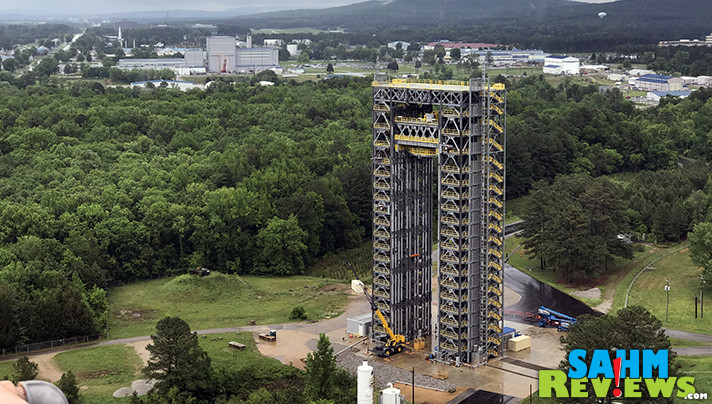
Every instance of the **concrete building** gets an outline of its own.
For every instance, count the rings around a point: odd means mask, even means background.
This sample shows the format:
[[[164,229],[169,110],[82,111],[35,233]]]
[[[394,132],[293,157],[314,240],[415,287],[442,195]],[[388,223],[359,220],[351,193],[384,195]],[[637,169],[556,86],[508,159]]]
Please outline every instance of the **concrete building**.
[[[635,80],[635,85],[639,90],[646,91],[678,91],[682,90],[683,83],[682,79],[671,76],[666,76],[654,74],[647,74],[640,77]]]
[[[235,70],[238,72],[255,72],[269,69],[279,67],[279,48],[242,48],[237,49],[236,58]]]
[[[233,72],[236,65],[236,42],[234,37],[228,36],[211,36],[206,38],[207,46],[207,57],[208,71],[213,73],[226,72]]]
[[[287,50],[290,54],[291,57],[297,57],[302,52],[298,50],[298,44],[288,44],[287,46]]]
[[[678,46],[690,47],[699,46],[703,46],[712,47],[712,34],[705,36],[705,40],[695,39],[689,40],[691,39],[682,39],[675,41],[660,41],[658,45],[659,47]]]
[[[580,71],[580,62],[578,58],[567,56],[551,55],[544,58],[544,64],[543,73],[547,74],[564,75],[578,75]]]
[[[196,83],[187,81],[161,80],[154,80],[150,81],[133,82],[130,84],[131,88],[138,87],[146,87],[147,83],[151,83],[156,88],[160,87],[164,87],[178,89],[182,91],[186,91],[193,88],[196,88]],[[166,86],[162,85],[162,83],[166,83]]]
[[[646,100],[653,103],[658,104],[662,98],[669,96],[679,98],[686,98],[692,93],[689,91],[656,91],[652,92],[647,92]]]
[[[187,67],[204,67],[204,56],[203,49],[199,48],[190,48],[185,50],[184,57]]]
[[[455,48],[468,49],[472,49],[476,50],[481,48],[484,49],[491,48],[495,48],[502,45],[498,44],[488,43],[470,43],[448,42],[433,42],[429,43],[422,48],[425,50],[432,50],[438,45],[443,46],[447,50]]]
[[[263,42],[265,47],[281,47],[284,43],[285,42],[281,39],[264,39],[264,41]]]
[[[158,59],[120,59],[118,65],[119,69],[153,69],[157,70],[166,69],[172,69],[188,67],[185,62],[185,59],[181,58],[162,58]]]

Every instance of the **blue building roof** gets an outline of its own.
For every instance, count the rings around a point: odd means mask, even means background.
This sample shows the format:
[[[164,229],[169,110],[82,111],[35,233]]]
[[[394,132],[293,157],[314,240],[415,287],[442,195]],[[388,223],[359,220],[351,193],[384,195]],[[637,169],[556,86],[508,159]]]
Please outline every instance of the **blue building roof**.
[[[673,78],[673,76],[669,76],[653,74],[645,74],[647,75],[642,75],[641,78],[653,79],[660,80],[664,80],[666,81]]]
[[[665,84],[668,82],[667,79],[662,79],[648,78],[640,77],[642,78],[638,78],[636,81],[648,82],[652,83]]]
[[[562,66],[558,65],[546,65],[543,67],[550,68],[558,68]]]
[[[563,59],[561,60],[568,58],[569,56],[552,55],[551,55],[547,57],[549,58],[558,59]]]
[[[653,95],[654,94],[661,97],[669,96],[678,97],[685,97],[690,95],[692,91],[661,91],[657,92],[653,92]]]

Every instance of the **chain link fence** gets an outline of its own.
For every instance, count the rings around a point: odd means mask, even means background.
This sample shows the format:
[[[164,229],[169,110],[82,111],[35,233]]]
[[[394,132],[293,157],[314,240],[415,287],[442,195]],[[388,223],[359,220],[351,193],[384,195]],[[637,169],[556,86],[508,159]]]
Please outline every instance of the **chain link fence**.
[[[98,335],[74,337],[55,340],[15,346],[15,347],[0,350],[0,358],[7,356],[20,354],[40,350],[54,348],[72,344],[85,343],[97,340],[102,336]]]

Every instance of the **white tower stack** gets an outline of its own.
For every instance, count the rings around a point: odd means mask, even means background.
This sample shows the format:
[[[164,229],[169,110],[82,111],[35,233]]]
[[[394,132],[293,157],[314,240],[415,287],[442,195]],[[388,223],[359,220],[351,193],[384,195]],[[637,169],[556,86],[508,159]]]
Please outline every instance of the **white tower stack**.
[[[249,48],[252,48],[252,34],[250,33],[249,32],[246,36],[246,40],[247,46],[245,47]]]
[[[382,390],[380,404],[401,404],[402,401],[400,391],[399,389],[393,387],[391,383],[388,383],[388,388]]]
[[[364,361],[362,365],[357,368],[357,404],[373,404],[373,367],[369,365],[367,361]]]

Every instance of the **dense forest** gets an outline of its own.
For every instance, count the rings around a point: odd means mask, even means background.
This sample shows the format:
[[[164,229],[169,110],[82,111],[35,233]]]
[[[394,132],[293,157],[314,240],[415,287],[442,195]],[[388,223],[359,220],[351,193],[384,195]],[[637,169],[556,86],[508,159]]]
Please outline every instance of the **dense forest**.
[[[358,246],[370,236],[371,201],[370,164],[371,89],[369,79],[335,79],[300,84],[289,82],[270,87],[253,86],[254,81],[229,83],[217,80],[207,91],[191,90],[105,88],[97,83],[63,83],[44,78],[41,84],[17,87],[0,83],[0,303],[14,316],[2,316],[0,345],[97,332],[106,321],[106,301],[103,289],[114,283],[184,272],[189,267],[202,266],[230,273],[276,275],[300,274],[325,253]],[[625,219],[618,226],[665,240],[678,240],[697,222],[709,215],[709,169],[694,160],[709,161],[712,151],[712,90],[699,90],[686,100],[662,102],[660,106],[639,111],[615,89],[607,92],[567,81],[554,88],[541,76],[508,81],[508,196],[525,196],[535,183],[540,189],[562,173],[596,177],[630,171],[612,190],[621,201]],[[51,319],[71,317],[77,321],[50,323]],[[34,319],[20,328],[17,318]]]

